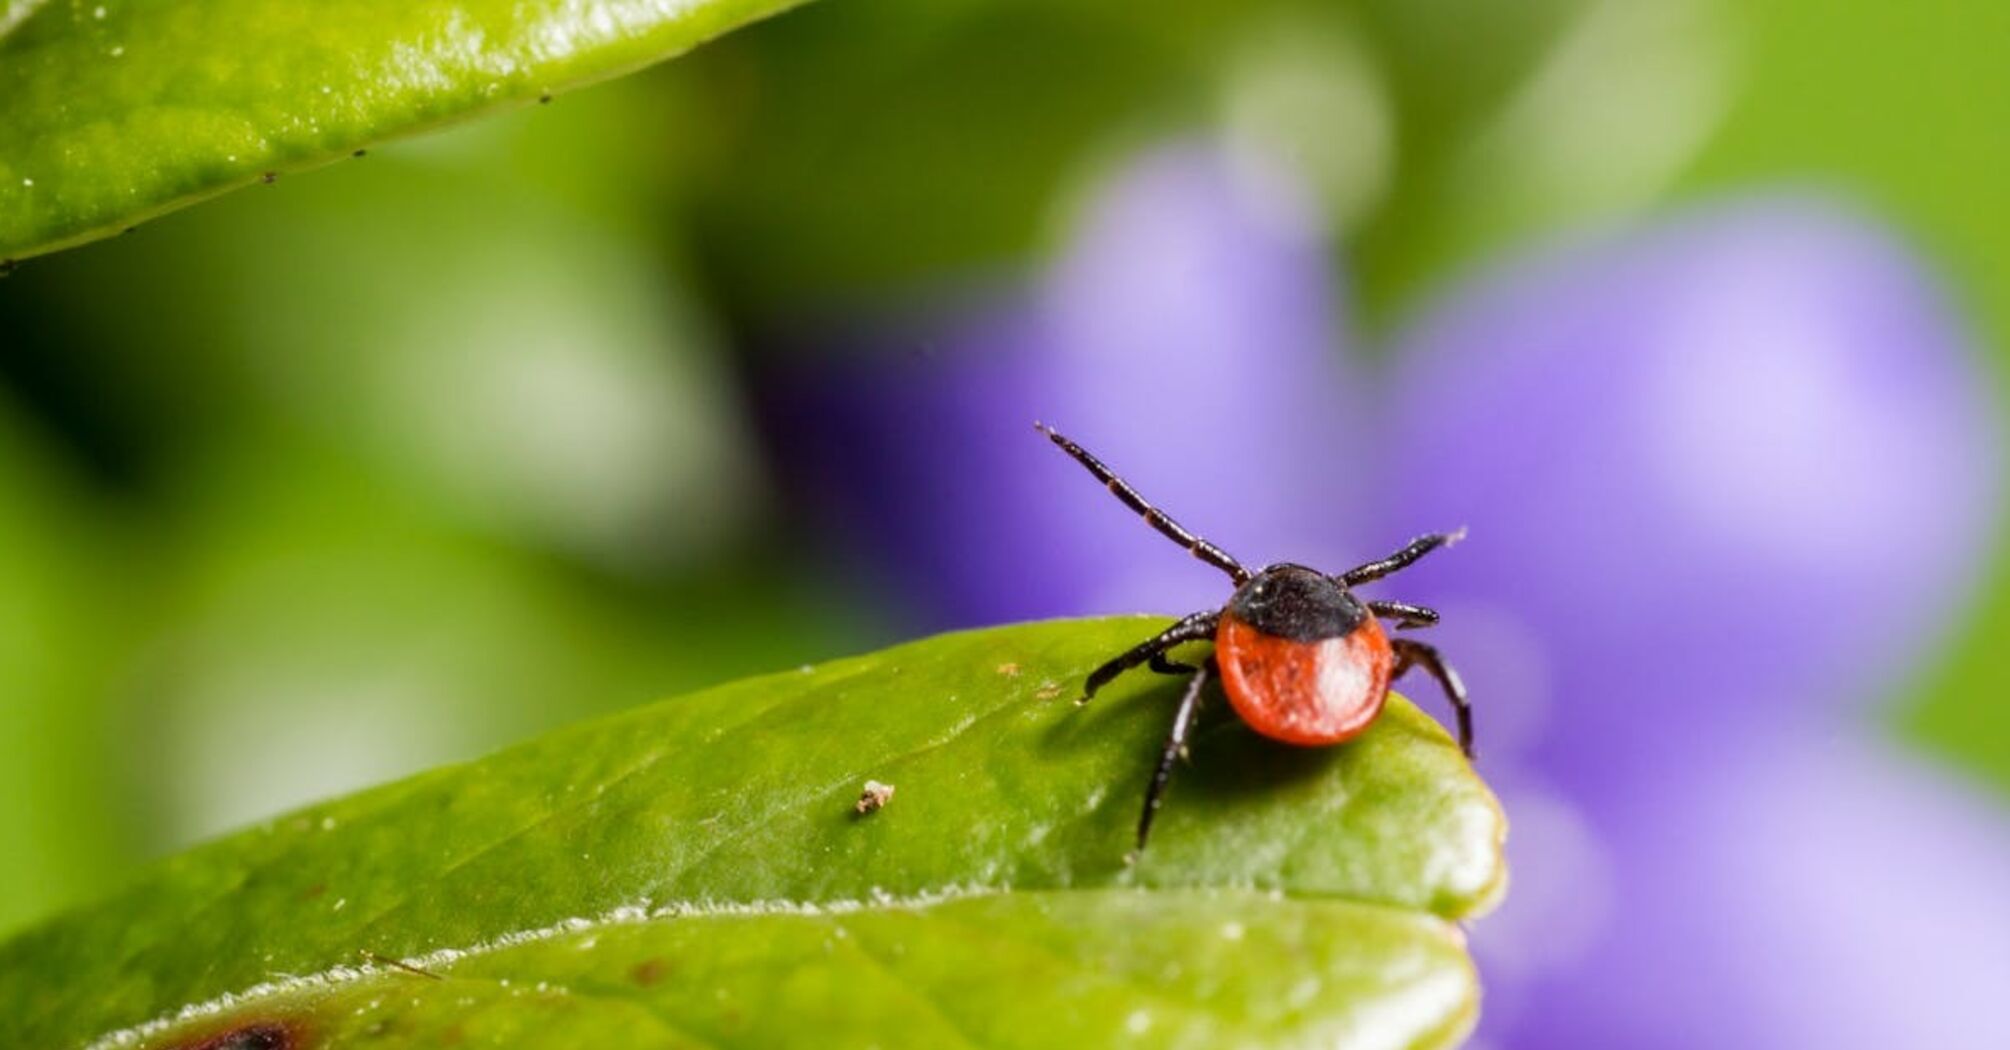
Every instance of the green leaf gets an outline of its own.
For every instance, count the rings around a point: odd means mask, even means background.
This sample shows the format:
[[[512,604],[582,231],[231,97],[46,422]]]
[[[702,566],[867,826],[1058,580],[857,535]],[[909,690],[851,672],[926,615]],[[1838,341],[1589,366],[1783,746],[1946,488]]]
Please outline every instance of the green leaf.
[[[320,165],[372,142],[505,106],[522,104],[661,60],[802,0],[344,0],[303,4],[256,0],[80,0],[54,5],[10,0],[0,15],[0,257],[21,258],[103,237],[142,220],[276,173]]]
[[[1159,1046],[1357,1039],[1379,1046],[1446,1046],[1471,1026],[1478,991],[1455,921],[1484,909],[1503,885],[1501,811],[1437,724],[1398,697],[1369,733],[1337,749],[1297,750],[1257,738],[1214,702],[1142,860],[1125,861],[1140,796],[1179,685],[1141,672],[1080,709],[1070,702],[1089,668],[1164,622],[1124,619],[1054,622],[948,635],[818,667],[739,682],[569,729],[470,765],[450,767],[297,814],[169,860],[105,905],[64,917],[0,947],[0,1045],[195,1047],[714,1045],[1103,1045],[1131,1033]],[[853,805],[868,778],[895,785],[885,808],[861,816]],[[427,975],[364,959],[363,952],[411,962]]]

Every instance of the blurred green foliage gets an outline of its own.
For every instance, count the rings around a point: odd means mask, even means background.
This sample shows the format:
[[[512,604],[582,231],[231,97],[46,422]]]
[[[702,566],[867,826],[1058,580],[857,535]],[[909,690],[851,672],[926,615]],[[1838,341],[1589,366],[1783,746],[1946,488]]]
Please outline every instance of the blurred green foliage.
[[[696,96],[690,112],[707,130],[678,137],[692,179],[688,209],[704,259],[730,309],[756,321],[786,311],[914,296],[919,288],[1022,262],[1059,235],[1073,192],[1136,145],[1199,129],[1256,138],[1298,161],[1331,210],[1370,279],[1415,267],[1417,227],[1439,222],[1454,152],[1541,63],[1561,29],[1594,9],[1642,6],[1553,0],[1511,6],[1394,0],[1338,4],[1267,0],[1244,4],[916,3],[911,0],[852,0],[804,9],[699,53],[661,78],[671,90]],[[819,189],[804,193],[806,171]]]
[[[32,262],[0,286],[0,696],[8,731],[0,758],[0,929],[104,888],[141,857],[297,802],[493,747],[546,726],[704,682],[834,654],[882,637],[899,613],[815,552],[771,489],[741,401],[743,359],[767,324],[913,300],[1037,263],[1095,174],[1139,144],[1193,131],[1261,141],[1295,162],[1333,217],[1335,242],[1370,324],[1387,328],[1490,252],[1688,198],[1777,183],[1842,187],[1896,219],[1941,262],[2001,366],[2010,331],[2010,203],[1993,184],[2010,159],[2010,84],[1996,70],[2008,13],[1988,0],[1920,4],[1588,0],[1205,4],[836,0],[759,24],[659,70],[223,199],[110,242]],[[2010,665],[1991,644],[2010,624],[2010,581],[1997,572],[1981,611],[1906,717],[1906,731],[2010,787]]]
[[[90,495],[50,465],[61,454],[38,440],[8,401],[0,400],[0,591],[0,767],[0,837],[10,857],[0,868],[0,928],[31,914],[71,881],[116,868],[127,856],[117,824],[108,818],[119,810],[120,780],[101,758],[101,743],[115,735],[105,703],[104,653],[118,650],[127,633],[110,585],[114,571],[94,559],[108,548],[105,521],[93,513]]]
[[[731,363],[703,312],[678,295],[677,261],[662,252],[650,190],[657,168],[631,128],[648,118],[646,93],[612,91],[427,140],[331,172],[178,215],[137,236],[38,261],[0,285],[10,416],[4,522],[19,538],[0,547],[10,630],[8,742],[26,755],[10,792],[0,926],[111,886],[140,858],[292,805],[496,747],[541,728],[689,687],[858,647],[882,633],[777,526],[735,398]]]

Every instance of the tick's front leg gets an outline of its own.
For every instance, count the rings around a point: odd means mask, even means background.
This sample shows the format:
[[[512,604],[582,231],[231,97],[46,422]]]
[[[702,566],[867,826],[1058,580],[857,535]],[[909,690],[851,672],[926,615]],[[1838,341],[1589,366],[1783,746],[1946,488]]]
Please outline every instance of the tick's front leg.
[[[1218,610],[1210,610],[1185,617],[1158,635],[1136,646],[1099,667],[1088,676],[1080,703],[1086,703],[1099,689],[1124,672],[1157,658],[1163,663],[1163,654],[1174,646],[1213,637],[1220,614]]]

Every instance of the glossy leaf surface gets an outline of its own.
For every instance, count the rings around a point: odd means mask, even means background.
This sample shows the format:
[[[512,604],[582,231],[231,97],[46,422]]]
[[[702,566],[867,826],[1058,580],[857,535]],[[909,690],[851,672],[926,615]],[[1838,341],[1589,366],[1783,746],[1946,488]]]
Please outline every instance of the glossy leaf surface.
[[[1043,623],[944,636],[796,672],[750,679],[569,729],[478,762],[447,768],[290,816],[166,861],[121,896],[0,945],[0,1045],[180,1047],[569,1046],[646,1033],[663,1045],[1048,1045],[1070,1033],[1099,1045],[1130,1034],[1159,1046],[1359,1038],[1365,1045],[1446,1046],[1472,1023],[1478,991],[1454,921],[1484,909],[1503,884],[1500,810],[1437,724],[1398,698],[1368,734],[1341,748],[1296,751],[1256,737],[1214,702],[1143,860],[1126,863],[1138,800],[1178,684],[1140,673],[1082,708],[1069,703],[1087,669],[1163,621],[1127,618]],[[896,787],[884,809],[861,816],[853,805],[868,778]]]
[[[19,258],[102,237],[176,207],[261,179],[331,161],[377,141],[500,107],[522,104],[661,60],[801,0],[331,0],[303,5],[254,0],[114,0],[41,4],[13,0],[0,10],[0,257]]]

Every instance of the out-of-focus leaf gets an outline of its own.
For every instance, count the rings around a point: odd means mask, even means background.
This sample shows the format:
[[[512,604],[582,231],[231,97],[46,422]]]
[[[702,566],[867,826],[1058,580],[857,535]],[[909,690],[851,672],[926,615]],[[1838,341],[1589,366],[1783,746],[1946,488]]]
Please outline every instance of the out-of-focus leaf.
[[[922,286],[1017,261],[1039,243],[1060,193],[1099,150],[1140,123],[1184,125],[1205,102],[1207,69],[1217,60],[1215,27],[1233,25],[1243,10],[1183,1],[1158,5],[980,0],[851,0],[758,27],[669,74],[676,88],[695,97],[686,107],[693,126],[691,220],[700,234],[699,248],[735,311],[771,323],[771,310],[840,304],[855,310],[869,297],[906,296]]]
[[[29,16],[44,0],[4,0],[0,5],[0,37],[4,37]]]
[[[107,768],[118,756],[109,743],[107,697],[114,689],[109,671],[128,650],[130,626],[119,603],[129,595],[112,584],[113,534],[59,449],[17,412],[11,399],[0,395],[0,728],[0,856],[0,934],[108,888],[120,866],[132,860],[121,847],[115,814],[121,771]]]
[[[1219,137],[1294,170],[1326,208],[1376,316],[1382,316],[1460,255],[1568,208],[1582,208],[1583,165],[1565,181],[1538,177],[1568,159],[1550,110],[1522,100],[1547,76],[1546,98],[1560,93],[1608,115],[1576,89],[1599,71],[1580,61],[1557,76],[1558,58],[1647,34],[1714,0],[1688,0],[1663,17],[1615,0],[1545,0],[1479,7],[1456,0],[1381,0],[1321,6],[1274,0],[1228,5],[1179,0],[1149,5],[1058,0],[849,0],[753,28],[667,72],[666,79],[691,97],[678,151],[692,167],[690,210],[701,250],[736,313],[764,326],[802,310],[860,310],[1026,262],[1065,219],[1072,194],[1143,144],[1166,138]],[[1515,157],[1513,201],[1489,193],[1486,149]],[[1655,61],[1624,82],[1630,99],[1669,63]],[[1541,111],[1508,120],[1510,102]],[[803,171],[816,171],[815,192],[804,192]]]
[[[1557,225],[1612,219],[1646,205],[1681,173],[1719,121],[1734,79],[1735,19],[1722,0],[1675,0],[1651,5],[1619,0],[1542,0],[1516,5],[1475,5],[1459,0],[1369,0],[1363,18],[1373,51],[1387,64],[1403,149],[1390,193],[1350,247],[1363,307],[1377,326],[1403,316],[1462,263]]]
[[[1069,702],[1088,668],[1163,622],[1127,618],[1049,623],[950,635],[801,671],[748,680],[564,731],[472,765],[448,768],[298,814],[170,860],[110,903],[54,921],[0,948],[0,1042],[7,1045],[278,1046],[595,1045],[647,1037],[664,1045],[1105,1044],[1128,1033],[1164,1045],[1356,1039],[1392,1046],[1445,1046],[1470,1027],[1478,991],[1454,921],[1483,909],[1502,886],[1500,810],[1439,727],[1401,699],[1358,741],[1328,750],[1287,749],[1256,737],[1215,706],[1142,861],[1125,863],[1137,802],[1178,686],[1141,674],[1080,710]],[[896,786],[883,810],[859,816],[852,805],[868,778]],[[359,959],[364,951],[411,961],[431,977]]]
[[[105,236],[149,217],[267,176],[324,163],[378,140],[508,105],[519,104],[660,60],[801,0],[345,0],[305,5],[255,0],[109,0],[40,6],[9,4],[0,19],[19,23],[0,36],[0,256],[24,257]]]

